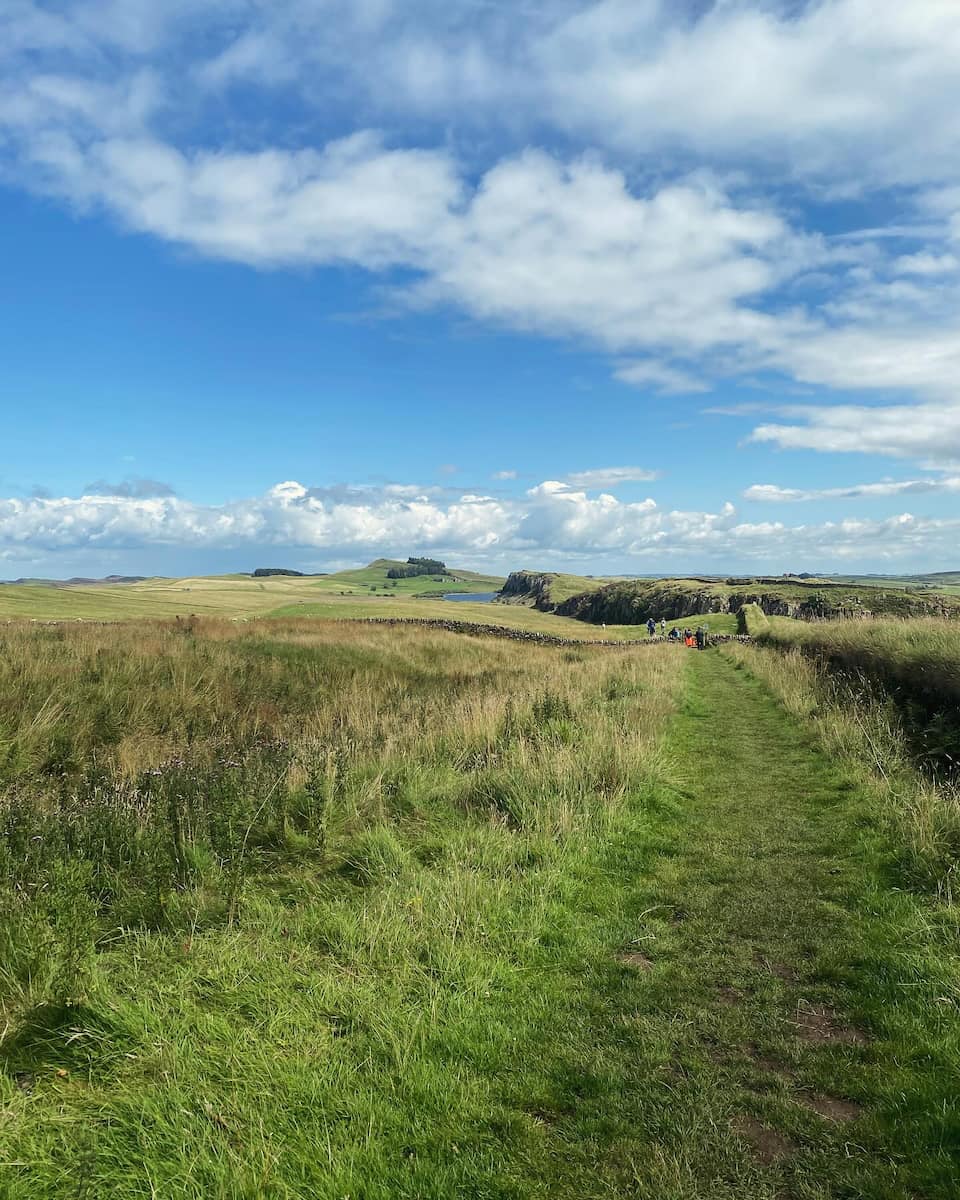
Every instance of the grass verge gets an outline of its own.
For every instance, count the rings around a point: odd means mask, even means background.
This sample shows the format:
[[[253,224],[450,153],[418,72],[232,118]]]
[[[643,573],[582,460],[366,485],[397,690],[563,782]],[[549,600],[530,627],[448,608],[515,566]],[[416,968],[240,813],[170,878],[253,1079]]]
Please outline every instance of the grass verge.
[[[960,855],[960,789],[953,769],[957,760],[956,719],[948,697],[935,690],[932,681],[953,669],[937,639],[925,645],[915,629],[902,628],[908,623],[874,623],[848,631],[831,627],[793,630],[799,623],[774,620],[758,644],[726,644],[721,651],[762,679],[790,713],[812,727],[829,755],[843,762],[873,796],[878,810],[884,814],[897,873],[910,886],[935,892],[952,904]],[[912,705],[890,680],[910,679],[910,696],[919,686],[929,690],[932,707]],[[850,647],[850,654],[833,651],[838,645]],[[945,763],[951,773],[945,777],[938,768]]]

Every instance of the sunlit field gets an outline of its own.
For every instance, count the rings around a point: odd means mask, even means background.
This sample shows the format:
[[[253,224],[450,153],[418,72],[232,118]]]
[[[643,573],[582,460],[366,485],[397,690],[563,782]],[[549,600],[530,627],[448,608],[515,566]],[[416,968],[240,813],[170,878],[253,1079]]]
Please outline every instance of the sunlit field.
[[[442,1190],[487,1175],[487,1157],[502,1145],[504,1170],[526,1176],[551,1151],[537,1129],[504,1126],[510,1106],[557,1086],[581,1033],[551,1045],[558,1030],[577,1021],[566,972],[599,949],[597,903],[613,914],[620,903],[600,867],[614,831],[637,830],[638,804],[659,770],[659,739],[674,707],[683,658],[677,647],[587,652],[397,628],[289,621],[240,625],[224,622],[4,628],[0,633],[0,760],[4,785],[0,909],[3,1123],[0,1155],[30,1196],[57,1196],[85,1161],[90,1194],[226,1195],[346,1195],[365,1181],[395,1178]],[[530,1061],[525,1072],[502,1079],[519,1038]]]

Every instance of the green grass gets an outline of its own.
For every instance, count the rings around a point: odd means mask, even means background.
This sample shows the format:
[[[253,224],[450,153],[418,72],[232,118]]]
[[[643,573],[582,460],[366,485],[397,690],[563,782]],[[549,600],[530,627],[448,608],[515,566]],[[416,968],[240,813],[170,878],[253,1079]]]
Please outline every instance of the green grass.
[[[603,578],[579,576],[565,573],[551,573],[549,590],[552,603],[559,604],[575,595],[592,590],[614,581],[615,577]]]
[[[357,620],[393,617],[408,619],[452,620],[531,631],[578,640],[626,640],[645,641],[648,636],[646,627],[637,625],[608,625],[604,628],[517,605],[505,605],[459,601],[454,604],[440,600],[366,597],[343,598],[328,596],[322,600],[304,601],[280,607],[268,615],[277,618],[299,617],[323,620]],[[726,614],[712,614],[708,619],[711,631],[717,633],[736,632],[736,619]],[[696,624],[693,617],[667,623],[666,629]]]
[[[912,681],[935,689],[937,693],[956,702],[960,699],[960,620],[925,618],[805,623],[774,618],[764,639],[771,644],[786,647],[797,646],[830,658],[838,664],[861,670],[879,678],[885,677],[895,684],[906,685]]]
[[[830,754],[860,776],[862,784],[874,794],[877,811],[884,816],[904,884],[933,889],[952,900],[960,858],[960,721],[957,708],[960,692],[960,624],[933,620],[805,623],[772,617],[764,628],[751,629],[760,639],[755,645],[730,645],[723,649],[764,681],[794,715],[811,726]]]
[[[789,715],[746,668],[715,652],[533,646],[404,627],[276,620],[0,629],[0,760],[6,773],[0,899],[0,1196],[44,1200],[68,1196],[402,1200],[654,1198],[661,1200],[949,1199],[960,1167],[957,911],[891,885],[894,848],[872,790],[816,745],[805,720]],[[850,1105],[845,1124],[814,1111],[825,1100]]]
[[[703,1145],[714,1142],[712,1181],[704,1165],[663,1195],[933,1198],[954,1195],[958,1168],[960,1109],[950,1078],[960,1058],[959,1026],[939,1008],[953,1008],[960,996],[956,914],[887,886],[889,845],[870,794],[817,748],[760,684],[719,654],[693,656],[686,709],[671,733],[683,810],[676,853],[662,863],[638,902],[651,909],[647,921],[651,990],[638,1014],[651,1045],[660,1044],[663,1065],[679,1073],[673,1112],[679,1135],[691,1145],[690,1164],[711,1160]],[[765,1166],[742,1166],[739,1185],[724,1181],[724,1153],[730,1129],[747,1118],[744,1161],[763,1127],[788,1139],[782,1161]],[[861,1113],[852,1125],[825,1120],[809,1107],[817,1095],[855,1102]],[[835,1037],[816,1041],[802,1027],[816,1009],[827,1015]]]
[[[618,884],[609,873],[609,840],[642,827],[640,800],[656,770],[656,741],[674,702],[678,650],[582,653],[392,629],[318,627],[297,621],[236,630],[225,627],[7,630],[2,660],[15,700],[1,714],[6,763],[19,783],[4,826],[7,887],[0,910],[6,1035],[0,1043],[0,1173],[5,1195],[138,1195],[144,1187],[166,1196],[303,1195],[548,1194],[535,1179],[552,1168],[557,1138],[540,1111],[572,1103],[590,1055],[585,954],[605,963]]]
[[[153,578],[134,584],[102,584],[52,587],[48,585],[0,585],[0,619],[71,620],[118,620],[160,618],[193,614],[201,616],[254,617],[299,603],[322,602],[329,598],[350,597],[406,598],[441,592],[496,591],[504,579],[451,568],[450,576],[387,580],[387,570],[398,564],[390,560],[378,560],[367,567],[320,577],[297,577],[275,576],[254,579],[248,576],[232,575],[177,579]]]
[[[750,603],[742,606],[737,615],[737,631],[752,637],[762,636],[769,632],[771,625],[770,619],[759,605],[755,603]],[[788,617],[783,620],[790,620]]]
[[[9,585],[0,588],[0,619],[48,621],[112,621],[194,616],[236,619],[304,617],[337,621],[391,616],[466,621],[541,632],[584,640],[629,640],[646,638],[643,626],[608,624],[606,630],[571,619],[538,612],[521,605],[484,604],[461,601],[456,604],[429,596],[435,591],[488,591],[500,586],[502,580],[455,571],[456,581],[440,585],[430,576],[397,581],[397,589],[385,586],[387,565],[321,578],[274,577],[262,579],[234,576],[150,580],[140,584],[62,587]],[[726,614],[712,614],[708,619],[715,633],[735,632],[735,619]],[[684,627],[693,617],[667,623]]]
[[[257,579],[224,576],[152,580],[137,584],[76,586],[64,587],[5,585],[0,588],[0,619],[105,621],[160,618],[195,614],[201,616],[245,617],[263,614],[283,604],[314,597],[313,580],[288,577]]]
[[[412,596],[459,592],[498,592],[504,582],[504,577],[486,575],[448,567],[448,574],[437,576],[420,576],[391,580],[387,574],[390,569],[405,566],[401,561],[380,559],[362,568],[334,573],[314,582],[314,591],[342,595],[356,595],[374,591],[403,596]]]

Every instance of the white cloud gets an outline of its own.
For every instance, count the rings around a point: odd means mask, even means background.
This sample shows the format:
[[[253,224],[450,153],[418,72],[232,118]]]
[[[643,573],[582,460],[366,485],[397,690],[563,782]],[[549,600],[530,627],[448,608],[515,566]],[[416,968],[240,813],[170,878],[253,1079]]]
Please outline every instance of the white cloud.
[[[518,476],[517,470],[507,469],[494,472],[492,476],[493,480],[502,481],[515,480]]]
[[[178,497],[96,496],[0,500],[0,557],[12,559],[28,557],[52,568],[70,554],[101,555],[106,563],[119,552],[136,553],[138,562],[148,570],[152,555],[172,551],[210,554],[228,550],[264,551],[273,548],[326,561],[353,561],[381,554],[406,554],[422,548],[448,558],[501,568],[555,561],[649,566],[655,569],[690,569],[711,564],[722,570],[749,564],[762,571],[796,569],[801,564],[861,563],[872,566],[904,561],[927,565],[950,558],[960,538],[960,519],[928,519],[901,514],[881,520],[848,520],[814,525],[743,521],[729,502],[715,512],[661,510],[653,499],[627,503],[608,493],[591,496],[559,481],[545,481],[514,500],[468,494],[444,499],[412,486],[404,497],[383,488],[348,486],[316,489],[288,480],[260,496],[219,506],[194,504]]]
[[[624,382],[640,387],[650,387],[664,394],[691,394],[709,391],[709,385],[690,373],[666,364],[648,360],[621,364],[615,371],[616,378]]]
[[[571,0],[507,6],[466,0],[209,0],[67,0],[55,6],[8,0],[0,14],[0,177],[201,254],[266,269],[350,264],[380,275],[400,305],[454,305],[473,318],[553,337],[587,340],[617,356],[617,378],[668,394],[707,390],[710,380],[772,370],[813,386],[917,395],[924,403],[809,409],[793,423],[760,425],[754,439],[797,448],[874,452],[944,465],[960,460],[955,391],[960,365],[960,261],[950,234],[960,237],[959,8],[955,0],[878,5],[874,0],[728,0],[696,8],[661,0]],[[802,181],[823,201],[898,186],[895,222],[837,238],[806,234],[775,198]],[[251,92],[233,109],[235,88],[284,87],[283,123]],[[527,146],[552,126],[572,148],[562,159]]]
[[[907,255],[897,258],[894,264],[894,270],[900,273],[924,276],[931,276],[956,273],[960,268],[960,262],[954,254],[934,254],[927,252],[922,252],[911,255]]]
[[[171,496],[175,495],[174,489],[168,484],[161,481],[139,477],[132,477],[117,483],[111,483],[101,480],[86,485],[84,495],[111,496],[134,498],[141,498]]]
[[[212,256],[264,267],[350,263],[378,272],[398,267],[411,269],[418,278],[394,296],[407,305],[455,304],[476,317],[546,334],[586,338],[615,350],[667,347],[690,353],[780,338],[793,321],[769,317],[753,304],[791,275],[830,256],[820,239],[797,235],[773,210],[738,206],[710,180],[690,178],[645,194],[632,193],[623,174],[585,156],[567,163],[535,150],[496,163],[470,188],[457,162],[444,150],[390,149],[370,130],[331,142],[320,150],[242,152],[182,151],[151,137],[98,137],[66,131],[55,123],[43,123],[23,145],[24,168],[34,187],[82,206],[106,208],[129,226]],[[632,383],[650,382],[667,391],[699,390],[704,386],[676,368],[650,362],[625,364],[619,375]]]
[[[784,488],[773,484],[753,485],[743,492],[744,499],[751,501],[780,503],[863,498],[871,499],[943,493],[960,493],[960,476],[900,481],[889,481],[820,489],[804,489]]]
[[[28,150],[38,188],[64,195],[78,205],[107,207],[135,231],[148,232],[212,256],[258,265],[353,263],[375,270],[421,262],[429,244],[442,235],[461,194],[454,166],[443,152],[385,149],[373,133],[359,133],[327,145],[322,151],[235,153],[198,152],[188,155],[153,139],[103,139],[84,144],[65,133],[49,132],[33,139]]]
[[[705,158],[761,159],[786,164],[791,175],[808,174],[859,191],[868,180],[897,183],[956,177],[960,132],[949,97],[957,95],[957,63],[960,58],[960,12],[953,0],[913,0],[909,5],[878,4],[873,0],[829,0],[800,6],[732,1],[709,6],[700,20],[692,20],[668,0],[603,0],[584,6],[539,45],[536,55],[553,117],[571,130],[610,142],[628,153],[683,146]]]
[[[730,0],[703,6],[698,16],[674,0],[555,0],[550,5],[479,3],[474,0],[282,0],[213,0],[200,6],[187,0],[72,0],[56,15],[24,0],[7,0],[6,42],[16,48],[67,48],[83,62],[118,50],[133,57],[177,51],[195,67],[178,80],[208,88],[297,86],[304,100],[321,111],[344,101],[378,120],[395,113],[444,126],[454,119],[486,129],[497,124],[514,129],[523,142],[531,129],[548,124],[641,160],[652,153],[778,163],[792,176],[806,175],[850,191],[870,181],[893,183],[955,179],[960,133],[953,118],[960,26],[955,0],[911,0],[910,4],[877,4],[875,0],[827,0],[799,5],[782,0]]]
[[[633,466],[602,468],[572,473],[566,476],[566,483],[574,487],[590,489],[605,488],[614,488],[624,483],[641,482],[648,482],[659,479],[661,472]]]
[[[788,413],[802,422],[798,424],[761,424],[750,435],[751,441],[771,443],[785,449],[806,449],[824,452],[866,453],[913,460],[947,469],[960,465],[960,403],[946,402],[912,405],[867,406],[863,405],[811,406],[788,409]]]
[[[697,179],[666,186],[648,196],[632,194],[623,175],[586,158],[565,164],[543,153],[530,151],[490,168],[456,222],[443,226],[427,256],[428,274],[414,294],[423,302],[454,301],[475,316],[553,335],[584,336],[615,349],[664,345],[698,351],[764,336],[776,323],[749,304],[797,269],[817,261],[824,252],[817,240],[797,237],[775,213],[761,208],[739,208],[717,187]]]

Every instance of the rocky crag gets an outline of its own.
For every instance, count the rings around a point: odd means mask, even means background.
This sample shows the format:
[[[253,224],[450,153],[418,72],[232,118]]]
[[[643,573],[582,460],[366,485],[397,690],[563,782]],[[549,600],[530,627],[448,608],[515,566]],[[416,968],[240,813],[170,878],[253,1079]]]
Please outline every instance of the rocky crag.
[[[754,605],[767,616],[784,616],[807,621],[838,618],[865,619],[875,616],[933,616],[960,617],[960,598],[947,595],[918,594],[897,589],[840,584],[817,580],[763,578],[722,580],[702,578],[647,580],[622,580],[592,587],[558,601],[553,592],[554,574],[523,571],[511,573],[500,595],[503,600],[529,604],[541,611],[550,612],[596,624],[643,624],[649,619],[675,620],[719,613],[737,613],[746,605]]]

